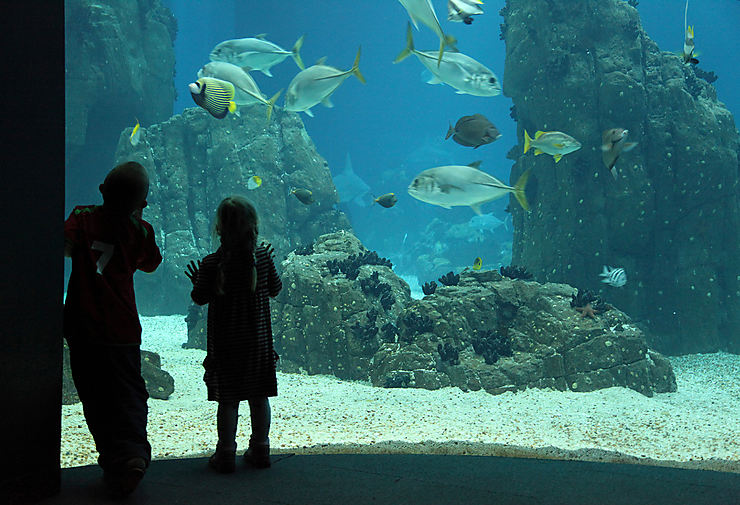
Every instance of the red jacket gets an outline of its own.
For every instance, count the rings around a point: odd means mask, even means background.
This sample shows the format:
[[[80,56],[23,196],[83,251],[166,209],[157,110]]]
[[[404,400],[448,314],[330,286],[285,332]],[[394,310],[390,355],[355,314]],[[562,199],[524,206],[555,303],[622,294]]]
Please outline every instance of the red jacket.
[[[135,218],[114,218],[104,211],[103,206],[76,206],[64,224],[65,239],[72,242],[72,270],[68,286],[64,314],[64,332],[66,338],[110,345],[139,345],[141,341],[141,328],[134,295],[133,276],[137,269],[147,272],[153,272],[163,259],[156,243],[152,226],[144,220]]]

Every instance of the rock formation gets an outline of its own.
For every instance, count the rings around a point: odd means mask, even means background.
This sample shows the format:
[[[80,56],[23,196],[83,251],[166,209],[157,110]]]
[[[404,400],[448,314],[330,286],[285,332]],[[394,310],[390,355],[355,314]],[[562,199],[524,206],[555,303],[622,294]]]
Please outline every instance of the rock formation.
[[[494,394],[532,387],[587,391],[616,386],[628,387],[646,395],[677,390],[670,363],[658,353],[648,350],[643,334],[624,313],[614,308],[586,317],[570,305],[575,289],[564,284],[548,284],[505,278],[495,271],[463,271],[457,285],[440,285],[434,294],[417,301],[410,298],[408,285],[377,257],[368,252],[350,232],[322,235],[310,249],[290,254],[280,267],[284,289],[272,303],[274,343],[280,357],[280,371],[331,374],[343,379],[370,380],[375,386],[437,388],[454,385],[468,391],[483,389]],[[197,328],[194,319],[189,326]]]
[[[175,92],[173,80],[175,64],[173,44],[177,30],[176,19],[160,0],[144,0],[128,2],[104,0],[67,0],[65,4],[65,16],[66,164],[68,181],[89,180],[91,174],[95,174],[95,184],[110,168],[116,141],[122,129],[135,123],[135,117],[144,125],[166,120],[172,114]],[[77,204],[88,203],[77,199],[97,194],[87,188],[78,190],[74,184],[68,184],[68,197],[74,199]]]
[[[651,346],[668,353],[740,351],[740,204],[738,152],[740,143],[732,115],[718,102],[714,88],[676,54],[661,51],[642,29],[637,10],[622,0],[579,0],[564,2],[541,0],[507,0],[502,30],[507,52],[503,93],[513,99],[520,143],[509,155],[516,161],[510,179],[515,180],[525,169],[533,170],[527,193],[533,208],[529,214],[512,205],[515,225],[513,263],[527,266],[538,281],[562,282],[588,289],[602,288],[606,298],[651,329]],[[579,140],[583,147],[556,163],[550,155],[522,154],[525,128],[532,137],[537,130],[565,132]],[[616,181],[602,162],[601,132],[611,128],[626,128],[637,147],[618,158]],[[625,268],[629,282],[620,289],[598,283],[603,264]]]
[[[246,196],[258,209],[260,239],[271,242],[279,258],[292,249],[311,242],[322,233],[351,228],[348,220],[335,206],[338,200],[327,163],[316,151],[297,114],[274,110],[270,124],[266,124],[264,105],[240,107],[240,116],[230,114],[223,120],[216,119],[200,108],[190,108],[166,121],[142,130],[141,141],[135,147],[129,143],[130,128],[121,133],[114,162],[133,160],[143,163],[150,175],[150,190],[144,216],[153,226],[165,261],[154,274],[136,274],[137,302],[140,312],[146,314],[185,313],[190,303],[191,282],[184,274],[187,263],[216,250],[212,241],[212,224],[217,206],[224,197],[234,194]],[[315,203],[306,206],[290,193],[294,187],[312,190]],[[254,190],[247,189],[247,181],[254,175],[262,177],[262,185]]]

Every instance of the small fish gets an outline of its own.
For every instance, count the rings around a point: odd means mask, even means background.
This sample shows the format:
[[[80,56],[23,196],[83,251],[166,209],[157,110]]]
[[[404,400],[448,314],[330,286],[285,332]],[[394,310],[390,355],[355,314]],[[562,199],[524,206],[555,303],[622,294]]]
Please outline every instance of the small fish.
[[[302,203],[306,205],[310,205],[315,201],[310,190],[304,189],[302,188],[292,189],[291,194],[295,195],[298,200]]]
[[[538,131],[536,133],[534,139],[530,138],[526,130],[524,131],[525,137],[524,153],[527,153],[531,147],[535,147],[535,155],[545,153],[553,156],[556,163],[559,162],[563,155],[573,152],[581,148],[581,144],[574,138],[564,133],[557,131],[546,132]]]
[[[475,149],[483,145],[493,142],[502,136],[497,129],[487,118],[480,114],[473,114],[475,115],[461,117],[457,122],[454,128],[450,125],[447,133],[445,139],[452,137],[455,142],[463,146],[473,147]]]
[[[473,270],[480,270],[482,266],[482,258],[480,257],[476,257],[473,263],[473,267],[472,265]]]
[[[687,26],[688,0],[686,0],[684,25],[685,29],[685,38],[683,47],[682,56],[684,63],[691,64],[697,64],[700,62],[696,57],[695,51],[694,34],[693,26]]]
[[[397,202],[397,198],[394,193],[388,193],[374,199],[374,203],[375,202],[386,208],[389,208],[394,206]]]
[[[430,84],[447,84],[456,89],[458,94],[468,94],[478,96],[495,96],[501,94],[501,89],[499,81],[495,74],[489,69],[469,56],[458,52],[446,52],[438,64],[436,53],[429,51],[418,51],[414,47],[411,25],[407,26],[407,47],[395,58],[394,63],[399,63],[413,53],[419,60],[432,74],[432,78],[426,82]]]
[[[438,67],[441,63],[445,46],[449,46],[455,50],[456,39],[449,35],[444,34],[431,2],[431,0],[398,0],[407,11],[414,25],[418,29],[418,21],[429,27],[440,38],[440,46],[436,59]]]
[[[218,79],[209,77],[201,77],[195,82],[189,84],[189,89],[192,97],[195,103],[207,111],[213,116],[218,119],[223,119],[228,113],[237,111],[236,104],[233,100],[235,95],[235,89],[232,83]]]
[[[516,199],[525,210],[530,210],[525,194],[525,187],[530,174],[529,170],[525,171],[519,178],[514,187],[509,186],[479,169],[480,162],[475,162],[465,166],[456,165],[435,167],[423,171],[415,177],[408,188],[408,193],[413,197],[421,201],[448,209],[454,206],[470,206],[476,214],[481,214],[480,205],[504,196],[508,193],[513,193]]]
[[[132,146],[136,146],[139,143],[141,135],[140,124],[137,118],[136,120],[136,124],[133,128],[129,141]]]
[[[479,0],[448,0],[448,20],[454,22],[463,22],[468,25],[472,24],[473,20],[472,16],[483,14],[483,10],[479,5],[484,3]]]
[[[262,182],[262,178],[258,176],[254,176],[250,177],[247,182],[247,187],[249,190],[253,190],[261,186]]]
[[[253,79],[244,69],[230,63],[218,61],[214,61],[206,64],[198,71],[198,78],[210,77],[229,82],[234,85],[235,91],[234,102],[238,105],[246,105],[259,102],[267,106],[267,121],[269,122],[274,105],[282,91],[278,91],[273,97],[268,100],[266,99]]]
[[[605,165],[610,171],[615,180],[617,177],[617,172],[615,166],[616,161],[623,152],[627,152],[634,148],[637,144],[636,142],[626,142],[629,131],[621,128],[616,128],[605,130],[602,135],[602,158]]]
[[[234,39],[224,41],[215,46],[210,55],[211,60],[231,63],[243,68],[260,71],[268,77],[273,77],[269,69],[289,56],[293,57],[297,65],[302,71],[305,67],[300,56],[300,50],[303,44],[304,36],[300,37],[294,45],[291,51],[287,51],[275,44],[264,39],[264,34],[251,38]]]
[[[621,287],[625,285],[627,281],[626,274],[624,268],[613,268],[606,266],[604,266],[600,277],[604,277],[601,282],[606,283],[614,287]]]
[[[324,65],[325,58],[320,59],[317,64],[299,72],[290,83],[285,98],[285,109],[294,112],[304,112],[313,118],[310,108],[320,103],[327,107],[333,107],[330,96],[349,76],[354,75],[361,83],[365,84],[365,79],[359,69],[359,62],[362,48],[358,48],[355,60],[351,69],[344,71]]]

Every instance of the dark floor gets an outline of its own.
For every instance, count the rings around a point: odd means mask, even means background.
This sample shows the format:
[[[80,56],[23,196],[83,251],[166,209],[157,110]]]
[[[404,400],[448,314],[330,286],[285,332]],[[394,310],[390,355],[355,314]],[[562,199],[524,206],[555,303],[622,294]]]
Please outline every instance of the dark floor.
[[[350,505],[373,504],[434,505],[438,504],[493,505],[521,504],[604,505],[617,504],[644,505],[740,505],[740,474],[620,464],[469,456],[399,455],[286,455],[274,455],[272,469],[258,470],[239,464],[235,475],[221,475],[208,470],[206,459],[194,459],[155,461],[137,490],[128,498],[117,503],[144,504],[203,504],[226,505],[235,504]],[[62,470],[62,492],[54,498],[40,502],[45,505],[60,504],[80,505],[109,503],[98,467],[89,466]]]

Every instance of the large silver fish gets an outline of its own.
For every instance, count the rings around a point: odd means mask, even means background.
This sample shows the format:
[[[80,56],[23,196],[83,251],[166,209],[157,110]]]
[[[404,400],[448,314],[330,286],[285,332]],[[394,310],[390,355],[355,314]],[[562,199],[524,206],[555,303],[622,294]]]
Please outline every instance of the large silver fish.
[[[513,193],[516,199],[525,210],[530,210],[525,194],[525,187],[530,174],[529,170],[525,171],[519,178],[514,187],[509,186],[492,176],[478,169],[480,162],[476,162],[466,166],[453,165],[436,167],[425,170],[418,174],[408,187],[408,193],[413,197],[421,201],[446,208],[450,208],[454,206],[470,206],[476,214],[481,214],[480,206],[484,203],[503,197],[508,193]]]
[[[267,120],[269,121],[275,103],[282,91],[278,91],[270,100],[266,99],[255,82],[249,74],[241,68],[230,63],[217,61],[212,61],[203,66],[198,72],[198,77],[211,77],[232,83],[235,88],[234,102],[238,105],[246,105],[259,102],[267,106]]]
[[[448,20],[455,22],[463,22],[466,24],[471,24],[473,20],[472,16],[483,14],[483,10],[479,5],[484,3],[479,0],[448,0]]]
[[[458,94],[469,94],[477,96],[492,96],[499,95],[501,91],[499,80],[492,71],[472,58],[459,52],[446,52],[438,66],[437,54],[429,51],[418,51],[414,47],[410,23],[407,28],[407,46],[393,62],[398,63],[413,53],[419,60],[434,76],[427,83],[436,84],[444,83],[456,89]]]
[[[318,60],[317,64],[299,72],[293,79],[289,85],[286,93],[285,110],[297,112],[304,112],[313,118],[310,108],[320,103],[328,107],[333,107],[329,96],[351,75],[355,75],[360,82],[364,84],[365,80],[359,69],[359,63],[361,51],[359,47],[351,70],[343,71],[323,64],[325,59]]]
[[[289,56],[292,56],[299,68],[304,69],[304,65],[300,56],[300,50],[303,43],[304,35],[298,39],[291,51],[287,51],[275,44],[263,39],[263,35],[256,36],[258,37],[226,40],[220,43],[210,52],[210,60],[227,62],[249,70],[257,70],[272,78],[270,68],[279,63]]]
[[[418,21],[429,27],[440,39],[440,46],[437,58],[437,65],[441,64],[445,46],[449,46],[455,48],[456,39],[454,37],[444,34],[436,14],[430,0],[398,0],[407,11],[415,27],[418,29]]]

